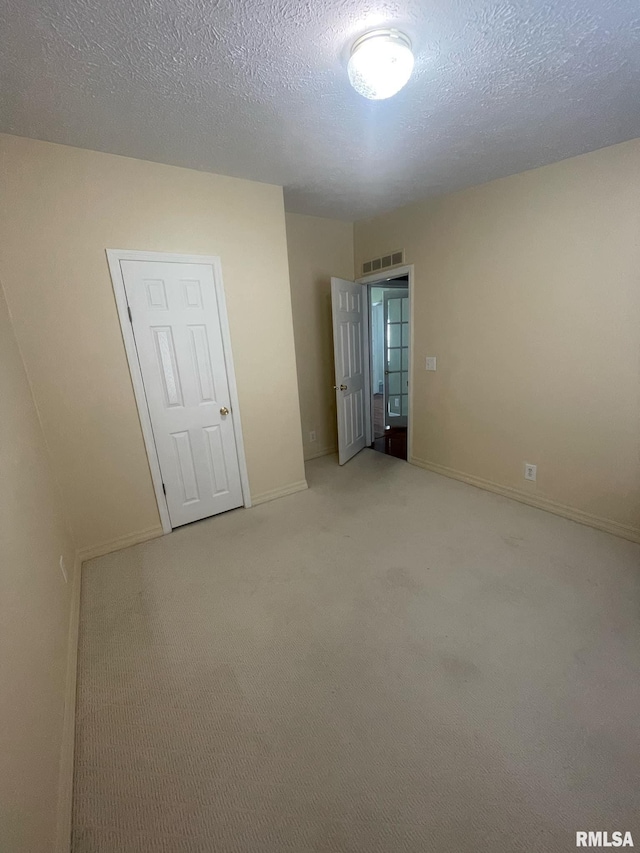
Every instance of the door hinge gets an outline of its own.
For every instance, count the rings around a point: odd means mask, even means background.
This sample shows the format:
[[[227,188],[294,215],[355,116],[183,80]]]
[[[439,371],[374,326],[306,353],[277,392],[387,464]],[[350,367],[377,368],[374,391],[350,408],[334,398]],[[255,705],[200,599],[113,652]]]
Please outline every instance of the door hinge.
[[[162,483],[163,492],[166,497],[166,488],[164,483]]]
[[[130,323],[132,323],[132,313],[131,309],[129,305],[127,305],[128,316],[129,318]]]

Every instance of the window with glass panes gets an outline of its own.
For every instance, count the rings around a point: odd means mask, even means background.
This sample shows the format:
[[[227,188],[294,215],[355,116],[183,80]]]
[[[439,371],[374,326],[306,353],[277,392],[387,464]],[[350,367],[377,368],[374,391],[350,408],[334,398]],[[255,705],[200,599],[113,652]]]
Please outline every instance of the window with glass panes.
[[[409,305],[408,292],[403,289],[396,292],[392,291],[385,293],[386,335],[386,368],[387,390],[387,411],[390,423],[394,417],[406,417],[408,413],[408,364],[409,342]]]

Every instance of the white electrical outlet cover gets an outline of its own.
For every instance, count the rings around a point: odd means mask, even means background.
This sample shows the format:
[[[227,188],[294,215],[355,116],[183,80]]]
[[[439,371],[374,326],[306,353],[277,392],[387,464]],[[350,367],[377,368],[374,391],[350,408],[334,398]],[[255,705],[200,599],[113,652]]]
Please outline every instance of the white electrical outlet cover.
[[[525,479],[532,481],[536,481],[537,471],[537,466],[529,463],[525,463],[524,468],[524,475]]]
[[[436,371],[437,367],[437,361],[436,357],[426,357],[426,370],[431,371]]]

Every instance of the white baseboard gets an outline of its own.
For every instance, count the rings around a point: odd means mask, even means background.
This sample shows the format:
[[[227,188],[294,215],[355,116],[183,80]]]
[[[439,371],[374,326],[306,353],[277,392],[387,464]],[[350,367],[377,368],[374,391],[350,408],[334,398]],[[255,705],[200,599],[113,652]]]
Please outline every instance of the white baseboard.
[[[82,569],[83,562],[164,534],[162,528],[158,526],[99,546],[79,550],[75,558],[70,607],[63,726],[60,757],[56,839],[55,849],[56,853],[69,853],[71,845],[73,788],[77,673]]]
[[[82,562],[78,554],[75,559],[70,608],[68,639],[63,729],[60,758],[56,842],[55,849],[56,853],[69,853],[71,846],[72,812],[76,703],[76,693],[81,585]]]
[[[296,493],[307,489],[308,485],[306,479],[305,479],[277,489],[272,490],[256,495],[252,495],[252,505],[254,506]]]
[[[541,497],[471,475],[412,456],[409,461],[412,464],[438,474],[449,477],[551,513],[640,544],[640,528],[630,526],[605,518],[593,515],[576,508],[561,504],[547,498]]]
[[[332,445],[332,446],[323,448],[318,450],[305,453],[304,460],[305,462],[328,455],[336,454],[338,451],[337,445]]]
[[[158,526],[118,539],[102,545],[78,551],[75,558],[70,607],[63,726],[60,759],[56,838],[55,853],[69,853],[71,846],[73,788],[77,674],[82,566],[85,561],[163,535],[162,527]]]
[[[79,559],[83,562],[147,541],[165,535],[161,525],[157,525],[153,527],[103,544],[82,549],[78,553]]]

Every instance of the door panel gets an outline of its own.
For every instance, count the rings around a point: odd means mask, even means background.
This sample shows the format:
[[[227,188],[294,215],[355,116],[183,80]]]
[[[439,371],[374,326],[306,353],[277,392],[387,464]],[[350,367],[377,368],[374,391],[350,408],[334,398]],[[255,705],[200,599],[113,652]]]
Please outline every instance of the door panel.
[[[339,463],[343,464],[364,448],[366,443],[365,410],[366,361],[364,350],[366,320],[364,310],[363,286],[333,277],[331,283],[334,342],[334,351]]]
[[[242,490],[213,271],[210,264],[139,261],[122,260],[121,265],[145,391],[172,528],[242,505]]]
[[[182,504],[186,505],[200,499],[195,470],[195,466],[189,432],[183,431],[181,432],[176,432],[171,435],[174,445],[176,469],[178,473],[181,490]]]

